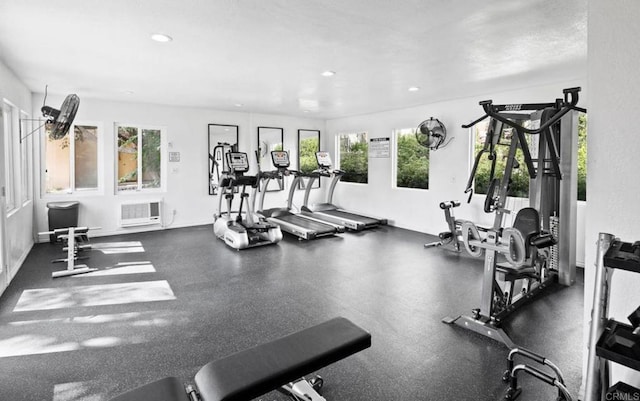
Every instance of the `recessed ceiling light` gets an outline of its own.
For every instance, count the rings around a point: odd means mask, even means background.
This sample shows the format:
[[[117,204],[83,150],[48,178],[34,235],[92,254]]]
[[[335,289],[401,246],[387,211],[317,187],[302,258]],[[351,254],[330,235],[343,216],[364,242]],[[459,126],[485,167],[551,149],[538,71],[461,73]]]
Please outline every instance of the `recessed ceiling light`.
[[[173,38],[165,34],[157,33],[151,35],[151,39],[158,42],[163,42],[163,43],[172,41],[174,39]]]
[[[311,111],[307,110],[303,110],[303,113],[308,113]]]
[[[411,86],[413,87],[409,87],[408,90],[408,91],[413,92],[415,92],[420,90],[420,88],[415,86]]]
[[[245,106],[241,103],[235,103],[234,106],[237,107],[242,107]]]
[[[321,75],[325,77],[330,77],[335,75],[336,73],[333,71],[328,70],[321,73]]]

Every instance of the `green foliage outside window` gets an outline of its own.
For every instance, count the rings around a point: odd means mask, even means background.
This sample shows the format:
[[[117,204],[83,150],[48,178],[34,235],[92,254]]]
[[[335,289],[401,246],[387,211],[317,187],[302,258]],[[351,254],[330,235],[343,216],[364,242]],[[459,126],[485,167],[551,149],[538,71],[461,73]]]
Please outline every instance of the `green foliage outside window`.
[[[529,174],[524,160],[524,156],[521,149],[516,150],[516,157],[518,168],[514,168],[511,174],[511,182],[507,196],[529,198]],[[505,129],[500,143],[495,149],[495,171],[494,178],[499,179],[503,177],[507,161],[511,139],[515,133],[513,129]],[[490,175],[492,162],[489,158],[488,152],[485,152],[477,168],[474,184],[474,193],[479,194],[486,194],[490,183]],[[478,154],[483,148],[486,133],[486,129],[477,128],[474,156]],[[530,141],[529,135],[526,135],[528,143]]]
[[[341,180],[345,182],[364,183],[368,183],[368,150],[367,133],[359,133],[357,134],[346,134],[340,136],[340,168],[346,172]]]
[[[396,130],[397,144],[397,166],[396,187],[428,189],[429,185],[429,149],[419,144],[416,138],[414,129]]]
[[[130,127],[118,126],[117,132],[118,136],[118,190],[132,190],[144,188],[159,188],[161,183],[161,131],[156,129],[140,129],[137,127]],[[138,175],[142,176],[141,188],[138,188]],[[142,158],[140,169],[138,167],[138,157]],[[141,139],[139,132],[142,131]]]
[[[317,169],[316,151],[319,151],[319,141],[317,137],[310,137],[312,138],[301,139],[299,143],[299,151],[300,163],[299,170],[304,173],[307,174]]]
[[[586,182],[587,166],[586,162],[587,158],[587,114],[580,112],[578,122],[578,180],[577,184],[578,200],[582,201],[586,201]]]
[[[578,194],[577,198],[582,201],[586,201],[586,166],[587,150],[586,146],[587,128],[587,115],[580,112],[578,123],[578,159],[577,163],[578,173]],[[516,159],[520,167],[513,170],[512,175],[512,181],[509,189],[508,196],[528,198],[529,194],[529,177],[522,152],[519,148],[516,154]],[[488,158],[488,154],[485,153],[478,166],[474,183],[474,193],[479,194],[486,194],[489,184],[491,162]],[[502,145],[497,146],[496,151],[496,169],[495,178],[501,178],[505,169],[510,140],[513,133],[506,130],[503,136]],[[474,157],[483,147],[487,126],[477,125],[476,128]],[[530,135],[525,135],[530,146],[531,142]]]
[[[161,131],[153,129],[142,129],[142,184],[143,188],[160,188],[161,168]]]

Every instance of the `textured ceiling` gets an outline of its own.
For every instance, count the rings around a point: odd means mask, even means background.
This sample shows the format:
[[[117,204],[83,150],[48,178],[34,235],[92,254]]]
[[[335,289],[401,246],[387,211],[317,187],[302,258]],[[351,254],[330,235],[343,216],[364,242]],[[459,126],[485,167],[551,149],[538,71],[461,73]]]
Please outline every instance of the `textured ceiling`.
[[[412,106],[437,101],[586,77],[587,0],[487,0],[480,2],[472,0],[195,0],[0,0],[0,58],[31,90],[40,94],[48,84],[50,93],[77,93],[80,97],[292,115],[319,118],[333,118]],[[149,39],[157,31],[174,37],[171,43],[158,43]],[[332,78],[320,76],[325,69],[337,72]],[[406,90],[413,85],[421,88],[416,93]]]

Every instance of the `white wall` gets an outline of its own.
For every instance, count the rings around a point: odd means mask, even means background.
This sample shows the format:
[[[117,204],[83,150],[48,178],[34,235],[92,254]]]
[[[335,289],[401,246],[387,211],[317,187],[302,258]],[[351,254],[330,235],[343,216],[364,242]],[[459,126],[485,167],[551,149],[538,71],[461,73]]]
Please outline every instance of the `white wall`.
[[[471,205],[466,203],[467,196],[464,192],[472,165],[471,154],[472,139],[469,130],[461,127],[484,114],[478,101],[492,99],[496,104],[550,102],[562,96],[562,89],[577,86],[582,87],[579,105],[587,108],[585,79],[577,77],[575,81],[562,82],[552,85],[534,87],[436,103],[405,109],[331,120],[327,121],[327,135],[323,141],[324,148],[335,155],[335,136],[344,133],[367,131],[368,138],[391,137],[394,129],[417,127],[418,123],[430,117],[438,118],[446,126],[448,138],[454,138],[447,147],[431,152],[429,190],[395,188],[392,165],[393,158],[369,158],[369,184],[341,183],[336,189],[335,202],[343,207],[390,218],[395,226],[436,235],[447,228],[439,203],[445,200],[460,200],[464,204],[455,210],[456,217],[473,221],[483,225],[492,225],[494,216],[483,212],[484,196],[474,195]],[[579,235],[577,241],[578,264],[584,264],[584,245],[583,236]],[[582,233],[584,204],[580,201],[578,211],[578,233]]]
[[[280,116],[145,104],[121,103],[83,98],[80,92],[81,100],[76,122],[99,123],[103,129],[104,145],[102,154],[105,168],[100,178],[104,183],[103,192],[96,194],[48,195],[37,196],[36,207],[36,222],[38,232],[48,229],[46,202],[77,199],[80,203],[79,224],[85,226],[100,226],[102,230],[94,232],[96,236],[139,231],[158,228],[153,226],[137,228],[121,228],[117,227],[118,209],[120,202],[141,199],[163,198],[165,223],[172,221],[171,210],[177,211],[171,228],[212,223],[216,204],[216,197],[208,195],[208,123],[239,125],[239,150],[249,153],[251,162],[255,160],[254,151],[257,147],[257,126],[280,127],[284,129],[284,148],[297,153],[297,129],[319,129],[324,136],[325,120],[295,118]],[[180,152],[180,163],[168,163],[167,176],[167,191],[159,194],[115,194],[115,173],[116,143],[114,126],[116,122],[165,126],[170,147],[167,151]],[[266,206],[283,204],[284,196],[273,195],[268,197]],[[63,98],[50,96],[46,104],[59,105]],[[39,94],[33,96],[35,105],[42,104],[43,96]],[[36,172],[42,171],[39,157],[36,164]],[[35,194],[40,195],[41,190],[39,184]]]
[[[33,219],[33,201],[28,201],[24,203],[20,202],[21,196],[19,192],[20,188],[19,180],[16,184],[17,191],[16,196],[16,209],[12,211],[4,218],[0,218],[0,222],[3,226],[5,237],[5,254],[7,266],[7,271],[0,274],[0,295],[4,290],[9,282],[17,272],[33,245],[32,223]],[[6,99],[21,110],[29,112],[32,108],[31,103],[31,93],[11,70],[10,71],[0,59],[0,99]],[[2,184],[4,186],[4,153],[2,153],[2,165],[0,169]],[[18,149],[19,138],[14,137],[14,149]],[[17,153],[16,165],[20,166],[19,160],[20,152]],[[3,208],[0,213],[5,213]]]
[[[599,232],[613,234],[630,243],[640,239],[640,188],[638,176],[640,169],[640,142],[638,135],[637,113],[640,106],[640,77],[638,73],[640,62],[640,47],[636,44],[640,38],[640,3],[635,0],[620,0],[612,3],[604,0],[590,0],[588,19],[588,83],[590,98],[588,146],[589,151],[587,185],[589,189],[587,212],[586,237],[585,300],[585,331],[589,326],[593,290],[596,243]],[[640,305],[640,275],[620,271],[613,274],[610,315],[626,323],[626,316]],[[613,372],[614,382],[621,379],[640,388],[640,375],[625,370],[616,365]]]

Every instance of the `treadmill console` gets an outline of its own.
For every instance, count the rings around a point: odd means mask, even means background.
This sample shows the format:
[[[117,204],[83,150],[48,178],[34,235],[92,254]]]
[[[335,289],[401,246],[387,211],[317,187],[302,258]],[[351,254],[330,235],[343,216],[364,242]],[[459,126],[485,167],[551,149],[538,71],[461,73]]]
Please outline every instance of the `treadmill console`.
[[[279,169],[284,168],[288,168],[290,165],[289,155],[288,152],[284,151],[272,151],[271,153],[272,161],[274,166]]]
[[[329,152],[321,151],[320,152],[316,152],[316,157],[318,165],[321,168],[325,168],[330,169],[332,166],[332,161]]]
[[[246,153],[242,152],[230,152],[226,154],[227,162],[232,173],[244,173],[249,170],[249,166],[248,157]]]

